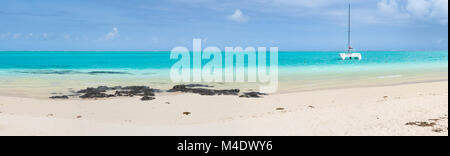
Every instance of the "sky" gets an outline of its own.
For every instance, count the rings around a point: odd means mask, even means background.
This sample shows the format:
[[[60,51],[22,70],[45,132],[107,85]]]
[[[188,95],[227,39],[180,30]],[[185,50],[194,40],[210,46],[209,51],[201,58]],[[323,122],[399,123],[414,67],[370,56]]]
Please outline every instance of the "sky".
[[[169,51],[178,46],[192,48],[194,38],[202,39],[204,48],[208,46],[215,46],[220,48],[241,46],[264,47],[279,47],[280,51],[315,51],[342,50],[347,48],[347,9],[349,0],[168,0],[36,0],[0,0],[0,50],[6,51],[37,50],[47,51],[64,50],[82,51],[86,50],[113,51]],[[351,0],[352,8],[352,47],[361,50],[448,50],[448,0]]]

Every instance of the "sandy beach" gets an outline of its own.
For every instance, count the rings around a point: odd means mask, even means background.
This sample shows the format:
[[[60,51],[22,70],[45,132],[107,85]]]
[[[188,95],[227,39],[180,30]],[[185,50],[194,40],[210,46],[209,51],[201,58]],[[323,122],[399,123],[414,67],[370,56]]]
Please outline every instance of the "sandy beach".
[[[156,95],[156,99],[152,101],[142,101],[138,98],[117,98],[93,100],[82,100],[78,99],[58,100],[0,95],[0,135],[100,135],[178,135],[199,136],[208,135],[233,136],[237,135],[264,136],[309,135],[313,136],[322,135],[383,135],[406,136],[412,135],[443,136],[448,136],[448,79],[443,81],[393,85],[388,86],[333,89],[274,94],[257,99],[251,98],[241,98],[234,96],[202,96],[193,94],[175,93]]]

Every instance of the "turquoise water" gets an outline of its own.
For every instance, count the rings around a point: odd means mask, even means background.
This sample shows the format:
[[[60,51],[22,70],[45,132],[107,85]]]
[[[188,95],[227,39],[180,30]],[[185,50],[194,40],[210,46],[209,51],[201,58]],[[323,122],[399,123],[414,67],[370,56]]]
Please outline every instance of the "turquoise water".
[[[2,89],[21,88],[40,90],[44,88],[50,89],[55,87],[64,88],[83,87],[101,85],[121,85],[130,84],[143,85],[143,83],[152,85],[161,84],[170,84],[169,70],[177,60],[170,60],[170,52],[0,52],[0,94]],[[338,54],[341,52],[279,52],[279,77],[281,90],[306,90],[331,87],[340,87],[368,85],[405,83],[423,81],[448,80],[448,51],[374,51],[372,52],[361,52],[364,60],[340,60]],[[210,60],[203,60],[203,65]]]
[[[170,52],[0,52],[0,70],[11,69],[22,69],[26,70],[35,69],[46,69],[69,70],[86,69],[134,69],[138,70],[143,69],[169,69],[178,60],[170,60]],[[279,52],[279,67],[302,67],[315,66],[319,67],[334,66],[353,66],[368,65],[373,66],[391,64],[443,64],[448,64],[448,51],[425,51],[411,52],[406,51],[390,52],[362,52],[364,59],[360,61],[356,60],[341,61],[338,56],[339,52]],[[206,63],[207,60],[202,63]]]
[[[101,75],[163,75],[168,76],[168,71],[177,60],[170,60],[170,52],[0,52],[0,73],[7,75],[44,75],[80,74]],[[280,74],[296,74],[329,73],[341,73],[359,71],[383,71],[407,69],[411,70],[414,69],[419,70],[433,68],[448,68],[448,51],[416,51],[412,52],[404,51],[389,52],[385,51],[377,52],[362,52],[364,60],[340,60],[338,56],[338,52],[279,52],[279,60]],[[203,60],[203,65],[210,60]]]

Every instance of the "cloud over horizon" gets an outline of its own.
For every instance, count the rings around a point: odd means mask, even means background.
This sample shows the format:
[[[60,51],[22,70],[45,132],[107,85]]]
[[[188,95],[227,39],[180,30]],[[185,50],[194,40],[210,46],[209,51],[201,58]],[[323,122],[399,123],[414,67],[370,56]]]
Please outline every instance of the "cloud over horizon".
[[[380,12],[390,16],[391,18],[411,21],[412,20],[434,20],[439,23],[444,24],[448,24],[448,0],[389,0],[380,0],[378,3],[378,8]]]
[[[274,45],[286,49],[297,50],[302,49],[307,50],[311,49],[316,50],[337,49],[345,46],[345,31],[347,23],[348,1],[332,0],[178,0],[130,0],[126,3],[119,0],[84,0],[76,1],[42,0],[38,3],[32,5],[26,0],[1,0],[0,5],[0,18],[5,19],[0,21],[0,48],[9,49],[21,49],[26,46],[41,50],[49,45],[59,49],[77,49],[86,50],[116,49],[120,48],[128,50],[157,49],[167,50],[176,46],[190,44],[193,38],[207,36],[209,45],[252,45],[263,46]],[[448,0],[351,0],[352,6],[355,44],[363,46],[369,49],[380,47],[384,49],[418,49],[422,48],[443,49],[448,49]]]
[[[248,16],[244,15],[242,11],[239,9],[237,9],[233,14],[228,16],[227,19],[235,22],[248,22],[249,18]]]
[[[113,27],[111,32],[109,32],[106,36],[105,34],[104,40],[114,40],[118,38],[119,36],[119,31],[117,27]]]

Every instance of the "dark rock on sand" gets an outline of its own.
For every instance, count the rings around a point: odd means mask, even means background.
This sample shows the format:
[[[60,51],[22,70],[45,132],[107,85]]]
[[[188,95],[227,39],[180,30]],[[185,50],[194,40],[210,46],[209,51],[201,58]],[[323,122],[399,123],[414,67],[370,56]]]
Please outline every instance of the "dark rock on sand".
[[[94,93],[106,92],[107,90],[101,87],[97,87],[99,88],[89,88],[82,90],[80,90],[76,93],[92,93],[96,92]]]
[[[156,99],[153,97],[145,96],[140,99],[143,101],[150,101]]]
[[[192,114],[191,112],[183,112],[183,116],[184,115],[188,116]]]
[[[81,90],[76,93],[82,94],[80,93],[85,94],[79,97],[84,99],[95,98],[107,98],[120,96],[119,97],[125,96],[132,97],[136,96],[151,97],[155,96],[155,92],[160,92],[160,90],[151,88],[146,86],[131,86],[123,87],[121,86],[111,87],[104,86],[100,86],[96,88],[89,88],[82,90]],[[113,94],[107,94],[108,91],[115,91],[115,93]]]
[[[438,124],[434,122],[428,123],[430,122],[408,122],[410,123],[406,123],[406,125],[411,126],[427,127],[432,127]]]
[[[122,86],[116,86],[109,89],[115,90],[119,90],[122,89]]]
[[[69,97],[64,95],[65,96],[53,96],[49,98],[53,99],[69,99]]]
[[[284,111],[286,109],[284,108],[279,107],[281,108],[276,108],[277,111]]]
[[[268,95],[267,94],[258,92],[247,92],[242,95],[238,97],[245,98],[260,98],[264,95]]]
[[[83,99],[99,98],[104,98],[117,97],[114,95],[104,93],[90,92],[87,93],[79,97]]]
[[[103,92],[117,90],[119,90],[123,87],[119,86],[113,87],[104,86],[100,86],[96,88],[89,88],[82,90],[81,90],[76,93],[81,93],[98,92],[96,93]]]
[[[78,91],[77,93],[84,93],[84,95],[82,95],[79,97],[83,99],[98,98],[104,98],[115,97],[115,95],[106,94],[107,91],[112,90],[112,89],[106,86],[100,86],[96,88],[86,88],[88,89]]]
[[[157,92],[158,93],[163,92],[158,89],[154,89],[147,86],[129,86],[125,87],[119,86],[112,87],[104,86],[100,86],[96,88],[87,88],[82,90],[76,91],[72,91],[73,95],[69,96],[78,96],[83,99],[101,98],[122,97],[127,97],[142,96],[141,100],[145,101],[154,100]],[[211,89],[213,86],[198,84],[190,84],[186,85],[176,85],[171,89],[166,92],[175,92],[192,93],[206,96],[223,95],[233,95],[238,96],[241,90],[237,89],[221,90]],[[254,92],[246,92],[238,97],[245,98],[261,98],[263,95],[268,95],[264,93]],[[67,99],[70,97],[65,95],[63,96],[54,96],[49,98],[56,99]]]
[[[210,96],[217,95],[238,95],[240,91],[239,89],[222,90],[218,90],[202,88],[197,88],[200,87],[210,87],[212,86],[193,84],[189,85],[177,85],[175,86],[167,92],[178,92],[189,93],[193,93],[197,94]]]
[[[160,92],[160,90],[151,88],[146,86],[129,86],[127,87],[121,88],[121,90],[120,91],[116,91],[115,95],[120,96],[136,96],[134,95],[141,96],[155,96],[156,91],[157,92]]]
[[[140,96],[144,97],[143,100],[153,100],[156,92],[160,92],[162,91],[158,89],[154,89],[146,86],[130,86],[126,87],[118,86],[112,87],[104,86],[100,86],[96,88],[92,87],[77,91],[71,91],[73,95],[55,96],[50,97],[50,98],[55,99],[67,99],[70,97],[68,96],[78,97],[83,99],[104,98],[108,98],[120,96],[127,96],[129,97]],[[115,94],[110,94],[110,93],[114,93]]]
[[[134,92],[147,92],[145,91],[150,92],[160,92],[162,91],[158,89],[154,89],[146,86],[130,86],[122,88],[122,90],[130,90]]]

